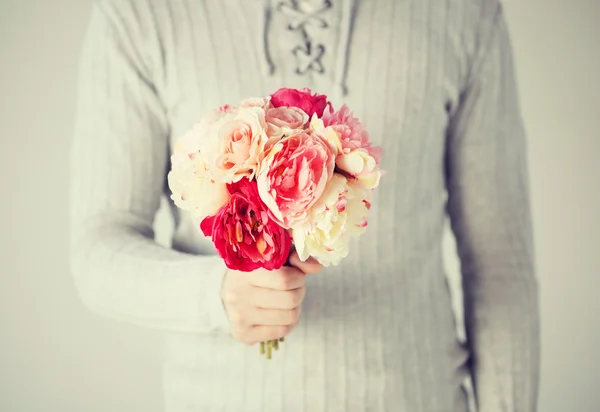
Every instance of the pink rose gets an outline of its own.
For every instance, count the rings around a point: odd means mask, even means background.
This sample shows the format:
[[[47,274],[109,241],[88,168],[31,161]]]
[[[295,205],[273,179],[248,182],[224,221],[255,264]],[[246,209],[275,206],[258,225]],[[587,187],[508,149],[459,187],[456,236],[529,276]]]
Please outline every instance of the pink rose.
[[[338,112],[333,113],[331,112],[325,113],[322,120],[325,130],[332,129],[336,132],[339,139],[336,143],[338,150],[336,161],[336,166],[347,175],[356,178],[363,185],[367,188],[373,189],[379,185],[381,172],[377,166],[380,162],[382,151],[381,147],[373,146],[364,127],[355,116],[354,117],[346,105],[343,105]]]
[[[308,211],[322,194],[327,183],[333,173],[335,165],[335,157],[325,140],[318,136],[302,132],[285,138],[274,145],[261,164],[260,173],[257,178],[259,194],[269,209],[270,214],[273,219],[285,228],[289,228],[295,223],[306,219]]]
[[[312,94],[311,90],[307,88],[300,89],[282,88],[271,95],[271,104],[275,107],[289,107],[291,106],[301,108],[311,119],[314,114],[321,118],[325,109],[328,105],[331,107],[331,103],[327,99],[325,95]]]
[[[284,265],[290,253],[291,237],[288,232],[270,219],[266,207],[261,201],[257,189],[257,183],[245,178],[236,183],[228,184],[227,188],[231,196],[227,204],[220,209],[215,216],[211,216],[204,219],[200,226],[205,236],[211,237],[217,251],[229,269],[247,272],[262,268],[269,270],[278,269]]]
[[[268,134],[270,138],[275,136],[280,137],[284,135],[290,135],[299,130],[297,129],[302,129],[309,119],[308,115],[301,109],[292,106],[290,107],[283,107],[269,108],[266,112],[266,122],[268,125]]]
[[[331,126],[339,134],[343,153],[348,154],[352,151],[358,149],[364,149],[374,160],[376,164],[379,164],[382,153],[382,148],[372,145],[368,134],[365,128],[359,120],[354,116],[345,104],[336,112],[329,111],[323,115],[323,123],[325,127]]]

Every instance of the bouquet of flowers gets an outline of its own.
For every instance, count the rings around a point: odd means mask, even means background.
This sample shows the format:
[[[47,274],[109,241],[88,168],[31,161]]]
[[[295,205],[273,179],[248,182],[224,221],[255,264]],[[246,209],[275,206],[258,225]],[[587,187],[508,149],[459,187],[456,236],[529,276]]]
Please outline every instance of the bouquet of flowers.
[[[336,112],[325,95],[314,94],[308,89],[293,89],[283,88],[268,97],[245,99],[236,106],[226,105],[206,115],[191,130],[176,141],[171,159],[172,167],[167,180],[176,206],[191,213],[192,219],[204,235],[211,238],[218,253],[228,268],[240,271],[252,271],[262,267],[270,271],[285,265],[293,245],[302,261],[312,257],[324,266],[337,265],[348,253],[350,240],[366,231],[372,192],[379,185],[381,148],[372,145],[364,127],[345,105]],[[277,348],[278,341],[261,343],[261,354],[267,347],[269,358],[271,347]]]

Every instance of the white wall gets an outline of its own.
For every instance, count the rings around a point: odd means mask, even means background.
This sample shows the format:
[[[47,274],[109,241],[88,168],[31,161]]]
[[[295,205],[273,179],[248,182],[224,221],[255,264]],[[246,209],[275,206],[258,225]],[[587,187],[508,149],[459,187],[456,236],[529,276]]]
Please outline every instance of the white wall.
[[[71,411],[152,412],[161,410],[161,340],[155,333],[99,318],[84,310],[77,298],[67,266],[67,168],[65,164],[73,117],[75,63],[91,0],[0,0],[0,148],[0,179],[2,194],[0,205],[0,411]],[[539,276],[542,284],[543,352],[540,412],[599,411],[600,351],[600,199],[600,41],[600,2],[592,0],[509,1],[506,8],[513,39],[529,143],[533,206]],[[448,263],[455,269],[455,258]]]
[[[524,114],[530,139],[530,156],[534,219],[536,233],[538,270],[542,285],[542,366],[541,411],[572,411],[591,412],[600,410],[600,137],[600,29],[600,2],[596,0],[549,0],[541,1],[509,2],[507,8],[514,41]]]

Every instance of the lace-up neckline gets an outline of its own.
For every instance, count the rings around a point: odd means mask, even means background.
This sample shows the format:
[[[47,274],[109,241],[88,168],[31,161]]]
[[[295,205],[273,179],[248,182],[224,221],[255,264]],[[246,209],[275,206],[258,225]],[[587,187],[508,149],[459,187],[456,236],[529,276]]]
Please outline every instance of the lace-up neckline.
[[[296,73],[302,75],[312,71],[322,74],[326,71],[322,61],[325,50],[325,45],[319,42],[315,42],[311,36],[307,26],[322,30],[328,30],[329,24],[321,14],[331,8],[332,4],[330,0],[326,0],[320,8],[310,10],[307,3],[291,0],[290,2],[282,1],[278,3],[277,10],[283,13],[289,18],[290,22],[287,27],[288,31],[298,32],[301,37],[298,39],[302,42],[291,50],[296,60]]]
[[[331,73],[333,81],[338,83],[343,95],[347,95],[346,79],[349,44],[352,31],[357,0],[335,0],[336,7],[343,7],[345,3],[351,6],[350,11],[342,13],[346,18],[339,26],[340,45],[337,54],[335,54],[335,67],[331,67],[334,61],[325,57],[327,53],[333,52],[323,39],[332,38],[337,33],[327,33],[337,28],[328,21],[330,14],[326,13],[335,6],[333,0],[323,0],[318,4],[305,0],[267,0],[265,14],[264,49],[270,76],[275,72],[276,67],[271,57],[269,47],[269,32],[271,20],[273,13],[277,13],[284,17],[286,24],[286,30],[292,34],[290,48],[295,64],[294,72],[298,75],[303,76],[315,74],[320,75]]]

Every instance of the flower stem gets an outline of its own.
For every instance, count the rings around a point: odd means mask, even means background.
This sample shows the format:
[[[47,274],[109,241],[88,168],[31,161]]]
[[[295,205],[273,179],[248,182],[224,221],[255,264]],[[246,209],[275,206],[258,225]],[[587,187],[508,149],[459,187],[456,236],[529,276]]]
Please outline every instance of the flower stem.
[[[270,339],[267,343],[266,354],[267,359],[269,359],[270,361],[271,357],[272,342]]]
[[[282,337],[278,340],[281,342],[284,342],[284,337]]]
[[[273,346],[275,350],[278,350],[279,348],[279,342],[276,338],[274,341],[273,339]]]
[[[263,355],[265,354],[265,342],[261,342],[260,345],[260,354]]]

